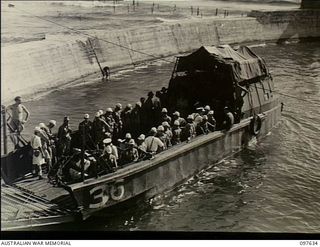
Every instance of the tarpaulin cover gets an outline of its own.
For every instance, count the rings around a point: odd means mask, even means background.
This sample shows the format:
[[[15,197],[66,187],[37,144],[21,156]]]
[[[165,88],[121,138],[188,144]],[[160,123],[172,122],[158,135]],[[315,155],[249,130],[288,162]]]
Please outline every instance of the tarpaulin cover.
[[[177,65],[176,71],[179,72],[194,71],[192,72],[201,71],[210,71],[214,72],[215,68],[214,65],[218,64],[221,66],[231,66],[230,73],[232,73],[230,78],[233,78],[233,83],[240,82],[269,74],[264,60],[251,51],[248,47],[242,46],[237,50],[232,49],[228,44],[227,45],[217,47],[213,46],[203,46],[193,53],[187,56],[180,57]]]
[[[190,110],[196,103],[207,104],[231,104],[240,93],[239,88],[236,84],[242,85],[247,83],[254,83],[258,81],[263,77],[268,76],[268,72],[264,60],[256,55],[248,47],[241,47],[237,50],[232,49],[229,45],[216,47],[212,46],[204,46],[189,55],[178,58],[174,72],[169,84],[168,93],[171,108],[182,110]]]

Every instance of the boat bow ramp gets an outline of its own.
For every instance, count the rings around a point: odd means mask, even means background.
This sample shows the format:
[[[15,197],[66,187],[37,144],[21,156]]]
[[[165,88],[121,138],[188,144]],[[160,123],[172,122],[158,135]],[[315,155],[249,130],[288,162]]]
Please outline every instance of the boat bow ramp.
[[[57,204],[51,202],[47,199],[39,196],[19,186],[12,186],[1,183],[1,230],[9,230],[26,229],[34,227],[64,223],[73,221],[77,219],[77,214],[75,211],[65,208],[63,208]]]

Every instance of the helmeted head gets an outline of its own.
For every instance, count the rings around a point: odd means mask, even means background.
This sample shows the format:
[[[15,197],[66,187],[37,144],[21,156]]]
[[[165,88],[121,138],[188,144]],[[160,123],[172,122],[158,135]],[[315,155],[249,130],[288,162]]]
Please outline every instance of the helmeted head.
[[[46,125],[43,123],[39,123],[39,128],[44,129],[46,128]]]
[[[139,100],[138,103],[137,101],[135,105],[137,105],[135,106],[141,108],[142,104]]]
[[[39,134],[41,132],[41,128],[38,126],[37,125],[34,129],[34,133],[37,134]]]
[[[187,120],[189,123],[192,122],[193,122],[194,118],[192,115],[188,115]]]
[[[168,122],[167,121],[163,121],[165,122],[162,122],[162,126],[166,128],[170,128],[170,126]]]
[[[168,112],[166,108],[162,108],[162,111],[160,111],[164,114],[167,114]]]
[[[127,139],[131,139],[132,137],[130,133],[126,133],[125,138]]]
[[[180,125],[179,121],[177,120],[175,121],[174,122],[174,126],[179,127]]]
[[[214,111],[212,110],[211,109],[208,113],[208,116],[214,115]]]
[[[137,138],[139,141],[144,141],[145,140],[145,136],[146,135],[142,134]]]
[[[126,110],[131,110],[133,108],[132,105],[133,104],[127,104],[126,108],[128,109]]]
[[[100,117],[104,114],[104,112],[101,108],[99,111]]]
[[[180,117],[180,113],[177,111],[176,110],[173,114],[173,115],[175,118],[179,118]]]
[[[121,110],[122,108],[122,104],[121,103],[117,103],[115,107],[116,110]]]
[[[159,127],[158,125],[157,132],[164,132],[164,128],[161,124]]]
[[[157,133],[157,129],[154,127],[152,127],[150,131],[151,136],[152,135],[155,135]]]
[[[89,114],[85,113],[87,114],[84,114],[84,119],[89,119]]]
[[[111,109],[110,107],[106,109],[106,113],[111,114],[113,112],[112,107]]]
[[[211,109],[209,105],[206,105],[204,109],[206,112],[209,112]]]
[[[52,128],[56,126],[56,121],[54,120],[50,120],[49,123],[49,127]]]
[[[203,123],[204,122],[208,121],[208,118],[205,114],[202,118]]]
[[[100,111],[96,112],[95,117],[100,117],[100,112],[98,112]]]

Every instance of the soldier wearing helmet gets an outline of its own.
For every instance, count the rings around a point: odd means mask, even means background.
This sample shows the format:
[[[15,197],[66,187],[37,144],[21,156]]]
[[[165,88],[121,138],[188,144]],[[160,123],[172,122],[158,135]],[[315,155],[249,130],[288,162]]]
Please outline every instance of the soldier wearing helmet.
[[[167,144],[168,144],[167,138],[168,139],[166,134],[165,131],[164,127],[161,124],[159,127],[158,125],[157,132],[156,137],[157,137],[162,141],[164,145],[164,149],[167,149],[168,148]]]
[[[195,128],[194,119],[192,115],[189,115],[187,118],[187,123],[184,129],[183,130],[182,135],[181,137],[182,141],[188,141],[195,137],[196,131],[195,133]]]
[[[155,127],[152,127],[149,133],[149,136],[145,139],[145,143],[147,147],[147,152],[151,153],[152,154],[161,152],[164,148],[164,144],[157,136],[156,138],[157,130]]]
[[[179,124],[182,129],[186,124],[187,123],[185,119],[181,117],[180,118],[180,113],[177,111],[176,110],[173,114],[172,123],[173,125],[176,120],[179,121]]]
[[[182,129],[180,128],[180,124],[178,120],[175,120],[173,125],[172,132],[172,140],[171,138],[172,145],[175,145],[181,143],[181,135]]]
[[[166,108],[162,108],[161,113],[160,119],[160,123],[165,122],[165,121],[169,123],[171,123],[171,118],[172,117],[168,116],[168,112]]]
[[[33,166],[33,173],[35,176],[39,176],[39,179],[42,179],[42,165],[45,164],[44,153],[42,148],[42,144],[40,134],[41,130],[40,127],[36,126],[34,130],[34,134],[32,137],[31,141],[31,145],[33,152],[32,162]]]
[[[171,147],[172,145],[171,141],[172,137],[172,133],[170,124],[166,121],[165,121],[161,123],[163,124],[162,125],[164,128],[164,133],[165,133],[167,137],[166,144],[167,147]]]
[[[106,124],[107,122],[107,127],[106,132],[110,132],[109,133],[113,134],[115,125],[115,121],[113,117],[113,112],[112,108],[107,108],[106,111],[105,116],[104,114],[105,120]]]
[[[216,128],[216,121],[214,117],[214,111],[212,110],[210,110],[207,115],[208,119],[209,129],[211,132],[214,132]]]
[[[70,120],[68,116],[65,116],[63,122],[63,124],[59,127],[58,132],[58,137],[57,135],[58,140],[57,155],[59,157],[70,154],[71,136],[72,131],[71,128],[69,126],[69,120]]]
[[[79,132],[80,140],[82,143],[84,140],[85,146],[86,148],[90,149],[94,148],[94,144],[92,136],[93,123],[89,120],[89,114],[84,114],[84,120],[81,122],[80,123],[78,128]]]
[[[131,138],[127,145],[127,147],[123,154],[122,159],[123,163],[126,164],[138,161],[139,157],[139,153],[134,140],[132,139]]]

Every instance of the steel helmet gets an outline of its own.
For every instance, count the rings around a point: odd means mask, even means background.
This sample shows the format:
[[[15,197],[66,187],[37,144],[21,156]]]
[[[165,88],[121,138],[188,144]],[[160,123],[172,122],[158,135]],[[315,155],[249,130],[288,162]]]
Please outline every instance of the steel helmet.
[[[55,120],[51,120],[48,122],[54,126],[56,126],[56,121]]]
[[[165,120],[162,124],[162,126],[166,127],[170,127],[169,123],[166,121]]]
[[[136,139],[141,140],[145,140],[145,136],[146,135],[142,134]]]
[[[178,120],[177,120],[175,121],[174,122],[175,127],[176,126],[180,126],[180,124]]]
[[[39,128],[46,128],[46,125],[43,123],[39,123]]]

